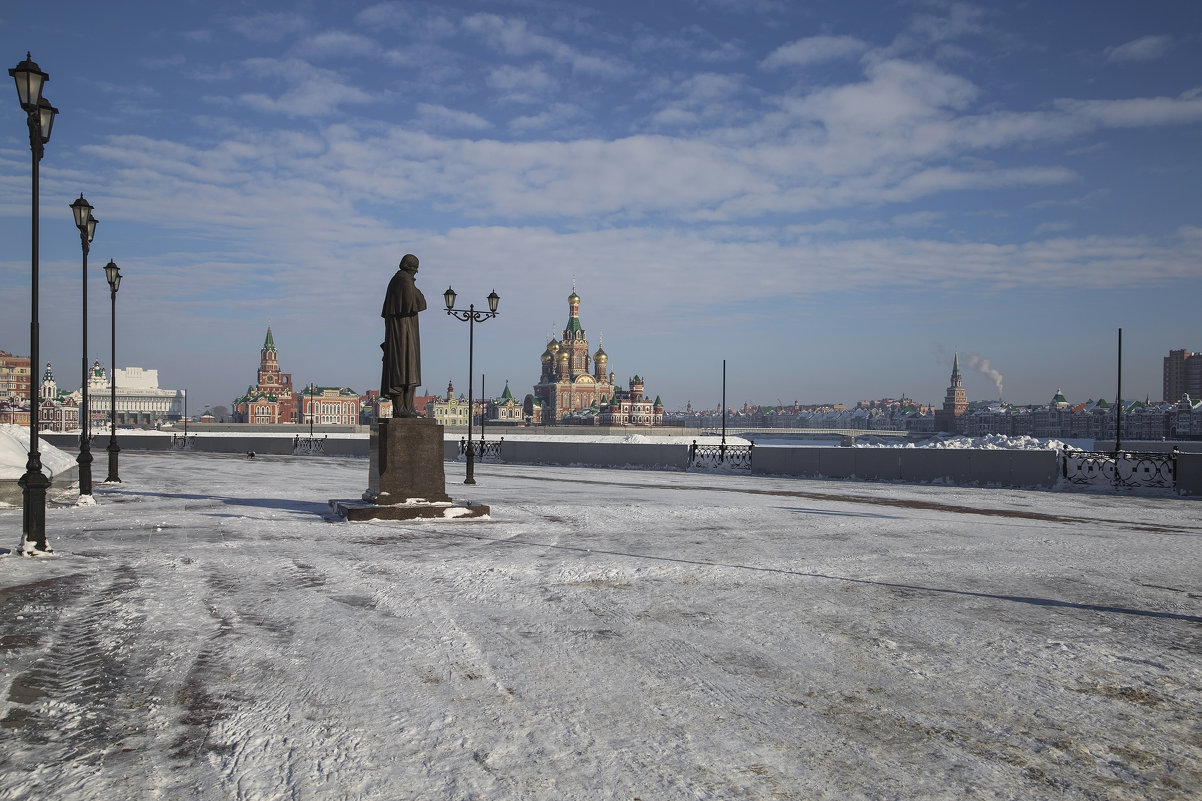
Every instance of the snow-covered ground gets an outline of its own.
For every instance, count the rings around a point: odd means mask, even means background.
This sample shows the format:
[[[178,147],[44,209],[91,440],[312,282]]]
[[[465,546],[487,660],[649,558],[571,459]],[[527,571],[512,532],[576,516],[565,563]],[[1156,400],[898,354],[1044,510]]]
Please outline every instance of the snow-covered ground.
[[[54,559],[0,558],[0,799],[402,799],[1188,799],[1202,787],[1202,533],[1197,500],[481,464],[468,494],[461,463],[445,465],[453,497],[492,505],[491,519],[328,524],[326,499],[358,497],[366,485],[366,460],[125,452],[119,485],[97,485],[95,506],[50,508],[47,523]],[[0,510],[0,545],[19,543],[21,509]]]

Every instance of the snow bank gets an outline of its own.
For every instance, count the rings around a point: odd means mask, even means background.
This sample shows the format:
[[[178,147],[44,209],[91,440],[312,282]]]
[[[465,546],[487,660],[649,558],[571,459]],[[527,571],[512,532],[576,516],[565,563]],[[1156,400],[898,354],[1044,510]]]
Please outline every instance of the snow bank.
[[[29,428],[13,424],[0,424],[0,480],[17,480],[26,472],[29,448]],[[39,451],[45,474],[52,478],[76,466],[75,456],[69,454],[43,440],[39,440]]]
[[[1079,445],[1074,445],[1058,439],[994,434],[981,437],[959,436],[935,439],[916,443],[912,442],[879,442],[865,443],[857,442],[853,447],[874,448],[888,447],[899,448],[966,449],[1001,450],[1080,450],[1089,449]]]

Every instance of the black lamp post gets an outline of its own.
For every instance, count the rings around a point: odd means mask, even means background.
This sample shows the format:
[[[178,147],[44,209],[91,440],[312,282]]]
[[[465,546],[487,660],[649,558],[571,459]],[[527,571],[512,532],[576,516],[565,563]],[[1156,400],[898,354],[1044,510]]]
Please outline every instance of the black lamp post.
[[[87,362],[88,346],[88,332],[87,289],[88,283],[87,260],[96,225],[98,221],[92,214],[93,207],[82,195],[71,205],[76,225],[79,230],[82,254],[82,381],[80,454],[77,458],[79,479],[79,492],[81,496],[90,496],[92,492],[92,476],[91,467],[93,459],[90,449],[90,416],[88,402],[88,391],[89,375]]]
[[[308,410],[310,434],[310,446],[312,446],[313,438],[314,399],[315,395],[315,386],[313,382],[311,382],[308,388],[309,392],[309,406]]]
[[[120,450],[116,440],[116,397],[115,374],[116,370],[115,349],[115,300],[122,277],[115,262],[111,260],[104,268],[111,292],[112,327],[111,344],[111,377],[110,440],[107,448],[108,454],[108,475],[105,482],[121,483],[118,473],[118,457]]]
[[[475,484],[474,473],[474,449],[472,441],[473,393],[473,383],[472,379],[474,368],[473,360],[474,342],[474,324],[497,316],[499,297],[493,290],[487,298],[489,312],[478,311],[474,310],[474,304],[470,304],[468,310],[458,310],[454,308],[456,293],[449,286],[444,294],[444,298],[448,314],[460,320],[469,322],[469,395],[468,400],[469,418],[467,448],[467,463],[465,484]]]
[[[32,158],[31,294],[30,363],[36,369],[40,363],[39,344],[39,164],[44,152],[44,145],[49,141],[55,116],[59,112],[42,95],[42,89],[49,76],[40,70],[27,52],[27,58],[9,71],[15,82],[21,107],[26,112]],[[24,555],[33,555],[53,552],[46,539],[45,524],[46,495],[50,482],[42,471],[39,448],[40,386],[31,372],[30,381],[30,443],[26,471],[18,482],[23,490],[23,538],[19,551]]]

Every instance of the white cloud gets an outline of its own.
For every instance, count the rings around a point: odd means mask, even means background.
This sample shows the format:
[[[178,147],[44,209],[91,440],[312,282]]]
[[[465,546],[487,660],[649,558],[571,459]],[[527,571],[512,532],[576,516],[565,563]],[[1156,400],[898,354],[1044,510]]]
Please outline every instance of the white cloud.
[[[261,93],[244,93],[237,96],[239,102],[262,111],[282,113],[288,116],[318,116],[331,113],[345,103],[366,103],[372,101],[372,96],[332,71],[318,68],[302,60],[294,58],[285,59],[255,58],[242,63],[248,71],[259,77],[276,78],[291,87],[275,97]]]
[[[440,130],[463,129],[482,130],[492,127],[492,123],[476,114],[448,108],[444,106],[425,103],[419,103],[417,109],[422,126],[428,129],[432,128]]]
[[[827,61],[857,58],[865,53],[870,47],[866,42],[852,36],[815,36],[801,39],[779,47],[760,62],[760,66],[765,69],[777,69],[790,66],[806,66]]]
[[[520,102],[537,102],[539,98],[558,88],[558,82],[543,69],[538,66],[519,67],[511,65],[502,65],[491,70],[486,79],[487,84],[500,92],[505,99]]]
[[[379,57],[383,50],[376,41],[366,36],[336,30],[327,31],[307,37],[297,43],[292,50],[295,55],[308,58],[348,58]]]
[[[1172,37],[1165,35],[1147,35],[1117,46],[1109,47],[1105,50],[1107,62],[1116,63],[1147,61],[1154,60],[1163,56],[1173,47]]]
[[[1191,91],[1174,98],[1164,97],[1136,98],[1113,100],[1083,100],[1065,99],[1056,101],[1055,106],[1067,114],[1097,126],[1122,128],[1195,122],[1202,119],[1202,98],[1197,91]]]
[[[579,107],[572,104],[558,103],[536,114],[516,117],[508,123],[509,128],[516,132],[552,129],[569,123],[574,119],[580,116],[581,111]]]
[[[569,65],[573,71],[602,78],[618,78],[630,74],[630,67],[615,59],[582,53],[569,45],[556,39],[530,31],[524,20],[504,18],[494,14],[478,13],[468,17],[462,22],[465,29],[479,35],[503,53],[516,56],[545,55],[557,62]]]
[[[413,16],[410,8],[401,2],[383,2],[365,8],[356,14],[354,20],[359,25],[376,28],[384,27],[391,28],[403,28],[412,22]]]
[[[237,16],[229,18],[228,23],[231,28],[245,37],[252,40],[274,42],[308,29],[311,23],[303,14],[281,12],[279,13],[262,13],[249,16]]]

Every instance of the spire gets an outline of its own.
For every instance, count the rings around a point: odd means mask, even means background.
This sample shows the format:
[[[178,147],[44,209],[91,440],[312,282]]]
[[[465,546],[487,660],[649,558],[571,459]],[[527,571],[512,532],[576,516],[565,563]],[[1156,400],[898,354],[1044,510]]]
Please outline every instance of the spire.
[[[276,349],[270,325],[269,324],[265,340],[262,350],[276,351]]]
[[[953,369],[951,378],[953,386],[962,386],[962,379],[959,366],[958,365],[958,353],[954,356]]]

